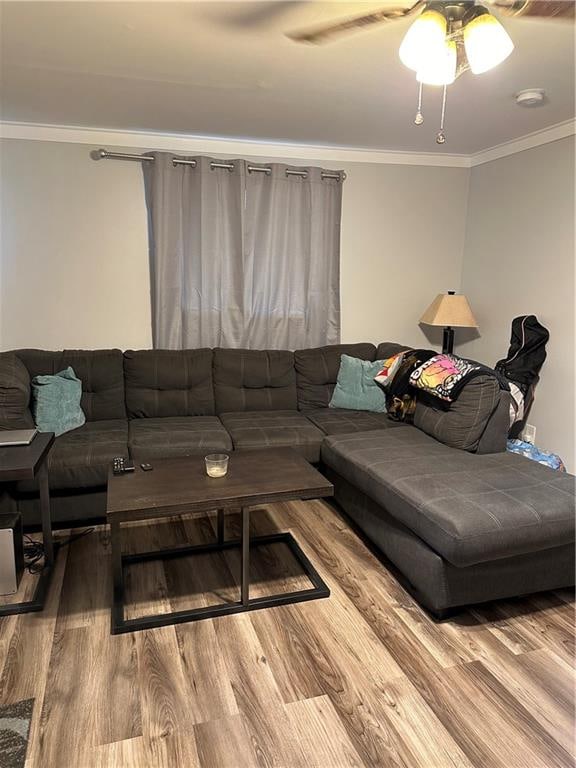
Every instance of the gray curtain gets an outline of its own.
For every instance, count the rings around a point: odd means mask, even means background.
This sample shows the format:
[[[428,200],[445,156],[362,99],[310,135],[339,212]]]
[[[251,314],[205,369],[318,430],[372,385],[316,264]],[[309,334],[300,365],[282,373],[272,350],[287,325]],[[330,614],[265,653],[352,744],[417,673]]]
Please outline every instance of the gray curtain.
[[[339,260],[342,181],[323,178],[321,168],[305,168],[306,178],[286,174],[287,166],[267,163],[270,173],[250,171],[251,163],[233,159],[233,171],[212,166],[223,161],[205,157],[194,157],[197,166],[173,164],[173,154],[153,153],[155,161],[143,163],[149,223],[153,340],[155,348],[231,347],[292,349],[340,342]]]

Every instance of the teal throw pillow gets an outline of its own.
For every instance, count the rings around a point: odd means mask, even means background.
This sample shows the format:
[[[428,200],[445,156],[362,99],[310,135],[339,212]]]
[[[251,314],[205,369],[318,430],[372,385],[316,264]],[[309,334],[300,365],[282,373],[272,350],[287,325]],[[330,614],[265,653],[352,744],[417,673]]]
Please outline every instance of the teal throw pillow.
[[[42,375],[34,377],[32,381],[32,412],[37,429],[41,432],[53,432],[57,436],[82,426],[85,422],[85,416],[80,406],[82,391],[82,383],[76,376],[72,366],[54,375]]]
[[[383,360],[372,362],[366,361],[343,354],[341,358],[341,362],[336,384],[329,407],[334,408],[360,410],[376,412],[386,412],[385,392],[373,379],[383,367]]]

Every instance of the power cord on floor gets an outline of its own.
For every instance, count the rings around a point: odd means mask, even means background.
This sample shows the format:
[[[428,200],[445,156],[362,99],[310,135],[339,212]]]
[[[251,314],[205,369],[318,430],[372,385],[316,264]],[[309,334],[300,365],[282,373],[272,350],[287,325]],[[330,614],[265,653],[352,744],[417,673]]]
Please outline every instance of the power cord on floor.
[[[24,556],[26,568],[30,574],[36,574],[42,571],[45,566],[44,559],[45,551],[43,542],[34,540],[30,535],[25,534],[24,539]],[[58,546],[64,547],[93,532],[95,527],[91,527],[76,534],[74,534],[65,539],[58,540]]]

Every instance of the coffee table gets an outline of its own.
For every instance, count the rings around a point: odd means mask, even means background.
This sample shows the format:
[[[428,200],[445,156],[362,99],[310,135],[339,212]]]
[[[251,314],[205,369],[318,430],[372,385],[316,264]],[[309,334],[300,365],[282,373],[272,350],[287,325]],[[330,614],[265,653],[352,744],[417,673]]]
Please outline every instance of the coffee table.
[[[152,628],[327,597],[331,593],[291,533],[283,532],[249,538],[249,518],[251,506],[291,500],[302,500],[333,496],[333,485],[291,448],[276,449],[236,451],[230,454],[228,474],[221,478],[211,478],[206,475],[204,457],[198,456],[153,461],[153,471],[144,472],[138,465],[134,473],[116,476],[109,470],[108,482],[107,517],[111,527],[111,546],[113,581],[112,634]],[[238,547],[241,551],[241,580],[239,601],[235,602],[129,619],[125,619],[124,566],[133,563],[222,551]],[[121,538],[121,523],[158,519],[186,513],[203,514],[217,509],[217,533],[215,542],[127,555],[122,555]],[[249,561],[251,548],[281,542],[288,546],[312,584],[311,589],[250,598]],[[241,508],[241,538],[224,540],[224,510]]]

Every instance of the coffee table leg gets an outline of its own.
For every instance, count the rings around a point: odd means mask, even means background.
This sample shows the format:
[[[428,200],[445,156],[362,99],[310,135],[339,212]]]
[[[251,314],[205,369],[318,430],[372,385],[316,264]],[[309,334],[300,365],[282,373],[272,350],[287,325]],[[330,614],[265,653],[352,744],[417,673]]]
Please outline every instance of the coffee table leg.
[[[241,586],[241,601],[243,605],[248,605],[249,599],[249,550],[250,546],[249,527],[249,508],[242,508],[241,514],[242,518],[242,535],[241,539],[242,557]]]
[[[54,559],[50,505],[49,485],[48,472],[45,461],[39,471],[38,476],[40,495],[40,502],[44,549],[45,555],[45,562],[47,566],[53,565]]]
[[[217,512],[217,529],[218,543],[224,543],[224,510],[220,508]]]
[[[111,524],[111,535],[110,539],[113,583],[113,606],[112,610],[113,632],[117,630],[118,626],[124,621],[124,608],[123,604],[124,600],[123,574],[122,555],[122,549],[120,533],[120,523],[112,517]]]

